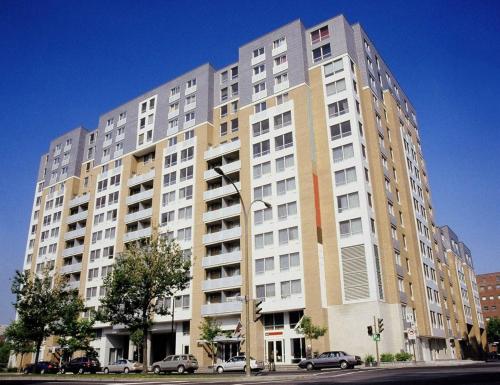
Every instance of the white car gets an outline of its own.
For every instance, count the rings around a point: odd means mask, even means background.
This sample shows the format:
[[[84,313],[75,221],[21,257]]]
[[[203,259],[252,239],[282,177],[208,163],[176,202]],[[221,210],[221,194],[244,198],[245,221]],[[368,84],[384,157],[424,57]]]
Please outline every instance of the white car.
[[[143,370],[143,365],[135,361],[125,359],[121,359],[107,365],[103,369],[104,373],[119,373],[140,372]]]
[[[245,356],[235,356],[224,362],[216,365],[216,372],[220,374],[226,371],[245,371],[246,365],[246,361]],[[264,368],[264,364],[262,361],[258,361],[251,357],[250,358],[250,367],[252,371],[262,371]]]

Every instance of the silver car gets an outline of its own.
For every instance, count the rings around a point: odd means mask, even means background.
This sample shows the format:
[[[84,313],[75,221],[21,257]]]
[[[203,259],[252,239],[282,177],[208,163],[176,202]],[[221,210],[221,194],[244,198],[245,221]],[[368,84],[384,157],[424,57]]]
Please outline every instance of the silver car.
[[[130,360],[126,359],[121,359],[109,364],[103,368],[104,373],[119,373],[140,372],[143,370],[143,365],[135,361]]]
[[[216,371],[220,374],[226,371],[245,371],[246,365],[246,361],[245,356],[235,356],[222,363],[216,364]],[[262,361],[258,361],[251,357],[250,358],[250,367],[252,371],[262,371],[264,368],[264,364]]]
[[[157,374],[169,372],[176,372],[180,374],[187,372],[192,373],[198,369],[198,362],[194,355],[171,355],[160,361],[154,362],[152,365],[153,372]]]
[[[342,351],[331,351],[329,352],[325,352],[315,358],[307,359],[301,361],[298,365],[300,368],[310,370],[328,368],[340,367],[341,369],[354,368],[354,366],[361,364],[361,358],[358,356],[348,354]]]

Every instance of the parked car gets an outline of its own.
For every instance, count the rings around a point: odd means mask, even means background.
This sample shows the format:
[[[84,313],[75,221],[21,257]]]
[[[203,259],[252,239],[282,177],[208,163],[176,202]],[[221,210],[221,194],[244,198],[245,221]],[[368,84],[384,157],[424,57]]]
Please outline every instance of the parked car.
[[[164,358],[163,360],[155,362],[152,365],[153,372],[157,374],[169,372],[176,372],[180,374],[185,372],[192,373],[198,369],[198,362],[195,356],[191,355],[171,355]]]
[[[340,367],[342,369],[352,368],[356,365],[361,365],[361,357],[348,354],[342,351],[331,351],[329,352],[325,352],[314,358],[302,360],[298,365],[300,368],[310,370],[326,368]]]
[[[75,374],[82,374],[86,372],[95,373],[101,370],[100,362],[96,359],[85,357],[80,357],[71,360],[70,362],[63,365],[61,369],[61,373],[73,372]]]
[[[38,373],[42,374],[49,373],[58,373],[59,371],[59,366],[58,364],[47,361],[39,361],[36,366],[36,368],[34,363],[30,364],[29,364],[23,369],[23,373],[25,374],[32,373]]]
[[[241,355],[239,356],[235,356],[224,362],[216,365],[216,372],[220,374],[226,371],[245,371],[246,365],[246,361],[245,356]],[[263,361],[258,361],[251,357],[250,358],[250,367],[252,371],[261,371],[264,369],[264,365]]]
[[[124,373],[126,374],[130,372],[141,372],[143,369],[143,364],[139,363],[136,361],[125,359],[121,359],[109,364],[103,368],[103,372],[107,374],[108,373]]]

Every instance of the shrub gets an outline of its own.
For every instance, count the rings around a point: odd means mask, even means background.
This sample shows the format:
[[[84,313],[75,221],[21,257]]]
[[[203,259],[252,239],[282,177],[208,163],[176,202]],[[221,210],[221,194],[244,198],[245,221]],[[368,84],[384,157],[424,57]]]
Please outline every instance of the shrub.
[[[375,362],[375,357],[373,355],[369,354],[367,354],[364,358],[364,362],[367,363],[371,363]]]
[[[381,362],[394,362],[394,355],[391,353],[382,353],[380,357]]]
[[[407,361],[411,360],[412,356],[412,354],[405,352],[398,352],[400,353],[396,353],[395,356],[396,361]]]

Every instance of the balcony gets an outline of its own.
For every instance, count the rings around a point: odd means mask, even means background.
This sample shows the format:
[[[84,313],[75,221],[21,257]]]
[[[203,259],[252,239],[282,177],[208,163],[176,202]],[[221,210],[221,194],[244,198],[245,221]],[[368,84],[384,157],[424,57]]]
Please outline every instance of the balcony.
[[[242,282],[241,274],[236,276],[226,277],[215,279],[210,279],[202,281],[202,289],[205,291],[214,290],[218,290],[232,288],[241,286]]]
[[[227,153],[235,151],[240,149],[241,145],[240,140],[236,140],[223,144],[219,145],[215,147],[212,147],[205,151],[204,156],[204,160],[208,160],[217,157],[221,156]]]
[[[239,160],[223,165],[220,167],[222,170],[226,175],[239,170],[241,169],[241,162],[242,161]],[[219,177],[221,176],[214,170],[212,169],[204,171],[204,179],[207,180]]]
[[[151,217],[152,215],[152,208],[146,208],[148,209],[143,209],[136,212],[127,214],[125,217],[125,223],[129,223],[132,222]]]
[[[66,220],[66,223],[69,224],[79,221],[84,220],[86,220],[88,216],[88,211],[84,211],[68,216]]]
[[[238,250],[233,252],[220,254],[218,255],[204,257],[202,260],[202,266],[205,268],[241,262],[242,257],[242,253]]]
[[[241,313],[242,309],[242,302],[238,301],[227,301],[229,302],[215,303],[202,305],[201,314],[203,316],[208,316],[228,314]]]
[[[227,207],[220,208],[220,209],[207,212],[203,213],[203,221],[205,222],[209,222],[221,219],[238,215],[241,213],[241,206],[240,204],[237,204]]]
[[[80,287],[80,281],[72,281],[67,283],[67,289],[70,290],[79,289]]]
[[[146,190],[136,194],[127,197],[126,201],[127,205],[133,204],[144,200],[151,199],[152,199],[153,195],[153,189],[149,189],[151,190]]]
[[[211,200],[230,195],[237,193],[232,185],[227,185],[221,187],[210,190],[205,191],[203,195],[205,201]],[[240,191],[241,187],[240,182],[235,182],[235,185]]]
[[[251,79],[252,83],[255,83],[264,80],[266,77],[266,71],[263,71],[259,73],[255,75],[256,74],[253,74]]]
[[[233,239],[241,238],[241,227],[235,227],[233,228],[203,235],[203,243],[206,245],[225,241]]]
[[[283,43],[277,47],[272,49],[272,56],[275,56],[284,52],[287,51],[287,43],[285,42]]]
[[[130,187],[146,182],[155,178],[155,170],[153,169],[148,172],[144,174],[135,175],[128,179],[127,186]]]
[[[78,238],[86,236],[85,235],[86,229],[85,227],[74,230],[70,231],[69,231],[65,233],[64,238],[66,240]]]
[[[84,245],[79,245],[77,246],[71,247],[64,250],[63,252],[63,256],[66,257],[72,256],[74,255],[83,254],[84,249]]]
[[[63,274],[67,274],[79,272],[82,270],[82,263],[73,263],[71,264],[65,265],[61,267],[60,273]]]
[[[78,196],[69,201],[69,206],[70,208],[73,207],[84,204],[84,203],[88,203],[90,199],[90,195],[88,194],[83,194],[85,195]]]
[[[284,63],[278,65],[274,65],[273,68],[273,75],[275,75],[288,69],[288,62],[284,62]]]
[[[124,242],[128,242],[142,238],[149,237],[151,234],[151,227],[147,227],[149,228],[146,228],[130,232],[124,234]]]
[[[196,92],[197,88],[197,85],[194,85],[190,87],[186,87],[185,91],[185,95],[188,95],[194,92]]]

